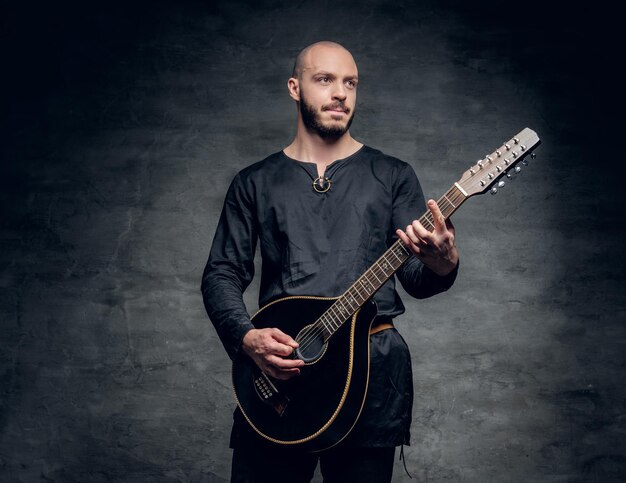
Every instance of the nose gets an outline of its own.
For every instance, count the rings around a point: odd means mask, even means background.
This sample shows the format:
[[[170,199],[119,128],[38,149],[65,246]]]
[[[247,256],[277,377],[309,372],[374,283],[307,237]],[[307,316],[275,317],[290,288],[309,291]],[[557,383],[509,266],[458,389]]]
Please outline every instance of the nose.
[[[334,89],[332,95],[333,99],[338,99],[336,100],[344,101],[347,97],[345,84],[339,82],[334,84]]]

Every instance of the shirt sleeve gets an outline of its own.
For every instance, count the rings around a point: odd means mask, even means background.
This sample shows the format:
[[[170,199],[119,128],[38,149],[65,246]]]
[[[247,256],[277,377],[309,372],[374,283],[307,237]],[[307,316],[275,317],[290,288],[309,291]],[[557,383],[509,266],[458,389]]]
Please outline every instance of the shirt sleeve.
[[[399,228],[404,230],[410,222],[421,217],[426,212],[426,206],[421,185],[412,167],[408,163],[403,163],[401,168],[396,171],[397,175],[393,182],[393,213],[392,217],[391,238],[392,244],[398,238],[394,231]],[[459,265],[448,275],[440,276],[424,265],[414,254],[408,259],[396,273],[398,279],[407,293],[412,296],[419,299],[429,297],[447,290],[453,285],[457,275]]]
[[[258,234],[250,195],[246,191],[239,173],[231,184],[227,193],[206,266],[203,273],[201,287],[204,304],[208,315],[214,326],[229,356],[234,359],[238,352],[244,336],[253,326],[243,300],[243,294],[254,275],[254,257]]]

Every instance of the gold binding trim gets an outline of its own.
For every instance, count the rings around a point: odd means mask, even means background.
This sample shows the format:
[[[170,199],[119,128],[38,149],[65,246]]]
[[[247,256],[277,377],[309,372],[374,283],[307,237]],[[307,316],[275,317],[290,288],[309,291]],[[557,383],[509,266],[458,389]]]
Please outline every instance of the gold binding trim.
[[[349,363],[347,381],[339,404],[329,420],[316,432],[302,439],[290,441],[279,440],[263,433],[253,424],[251,420],[245,412],[234,390],[234,380],[232,386],[236,402],[245,418],[256,433],[270,441],[278,444],[291,445],[301,444],[312,440],[324,432],[333,423],[344,404],[347,396],[351,381],[353,367],[354,349],[354,335],[356,323],[356,319],[360,311],[360,309],[352,315],[350,334]],[[304,296],[291,296],[278,299],[266,305],[257,311],[251,320],[262,311],[266,308],[276,303],[287,300],[294,299],[334,300],[341,298],[339,297],[326,297]],[[336,443],[330,446],[334,446],[346,437],[354,427],[354,423],[349,431]],[[358,419],[362,410],[365,399],[364,396],[355,424]],[[369,362],[368,365],[368,377],[366,387],[365,396],[367,393],[369,378]],[[369,345],[368,347],[368,361],[369,359]]]

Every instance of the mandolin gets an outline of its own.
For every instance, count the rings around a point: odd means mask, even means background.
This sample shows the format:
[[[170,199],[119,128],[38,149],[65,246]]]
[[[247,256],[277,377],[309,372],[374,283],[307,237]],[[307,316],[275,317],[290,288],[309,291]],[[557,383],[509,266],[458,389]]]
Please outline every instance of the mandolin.
[[[320,451],[336,445],[348,435],[358,420],[367,394],[369,374],[369,331],[376,314],[376,306],[371,297],[412,255],[399,238],[339,297],[294,296],[278,299],[262,307],[251,319],[256,328],[277,327],[300,343],[293,356],[305,361],[299,376],[285,381],[275,379],[262,372],[242,350],[233,363],[232,378],[237,403],[243,415],[254,431],[263,438],[279,445],[298,447],[310,451]],[[533,130],[525,128],[510,140],[468,169],[437,202],[446,220],[471,196],[490,192],[495,194],[506,178],[510,178],[521,169],[519,162],[527,164],[527,156],[534,157],[533,151],[541,142]],[[424,227],[433,231],[434,223],[431,211],[427,211],[419,220]]]

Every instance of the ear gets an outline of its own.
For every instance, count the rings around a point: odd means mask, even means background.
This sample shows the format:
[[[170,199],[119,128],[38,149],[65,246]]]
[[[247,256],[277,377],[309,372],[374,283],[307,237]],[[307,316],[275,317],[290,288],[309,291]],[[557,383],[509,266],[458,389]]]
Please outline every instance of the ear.
[[[290,79],[289,77],[287,84],[289,92],[290,97],[296,101],[297,102],[301,101],[300,100],[300,95],[299,82],[297,78],[291,77]]]

